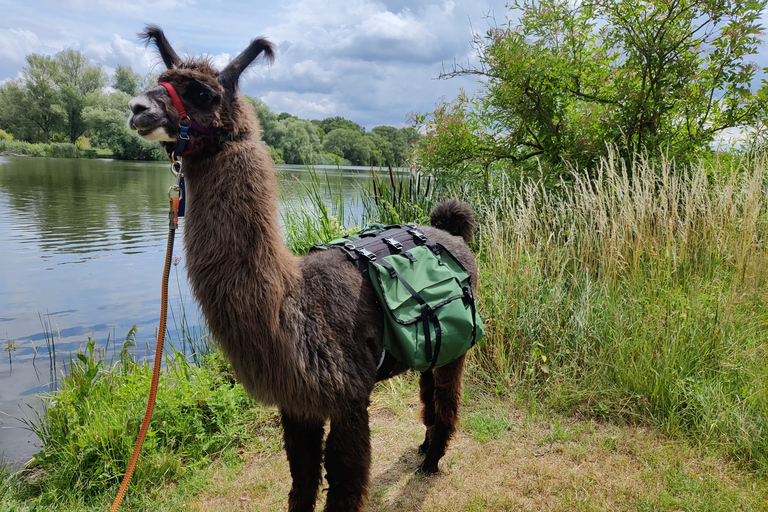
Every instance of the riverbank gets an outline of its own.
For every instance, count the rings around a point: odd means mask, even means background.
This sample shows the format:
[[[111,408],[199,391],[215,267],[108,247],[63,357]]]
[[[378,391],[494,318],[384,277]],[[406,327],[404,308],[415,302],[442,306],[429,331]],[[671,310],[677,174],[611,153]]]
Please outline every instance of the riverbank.
[[[558,193],[531,182],[506,183],[474,201],[480,223],[476,246],[481,274],[479,304],[485,323],[487,338],[470,352],[461,433],[442,465],[443,476],[423,478],[411,475],[419,436],[414,376],[383,383],[372,400],[375,461],[371,510],[539,510],[735,510],[765,510],[768,494],[768,269],[768,169],[763,155],[724,165],[713,162],[685,170],[639,158],[631,169],[607,160],[593,177],[577,176],[572,186]],[[167,411],[153,420],[154,435],[140,466],[129,509],[177,510],[183,505],[198,510],[267,509],[284,506],[288,482],[276,411],[251,405],[218,357],[201,362],[169,359]],[[145,389],[142,365],[104,365],[85,354],[72,367],[81,369],[56,399],[54,411],[60,408],[64,436],[41,435],[63,440],[61,453],[36,457],[34,479],[10,480],[2,499],[14,506],[38,511],[54,503],[63,510],[100,510],[113,494],[122,461],[128,454],[142,408],[134,405],[113,414],[99,408],[98,402],[143,404]],[[294,249],[344,230],[336,203],[320,200],[313,205],[324,214],[301,217],[302,230],[286,225]],[[427,207],[411,208],[415,198],[381,194],[374,203],[392,220],[408,221]],[[91,418],[104,416],[114,422],[91,434]]]
[[[0,156],[19,157],[40,157],[63,158],[112,158],[112,151],[100,149],[80,149],[75,144],[67,143],[52,143],[48,144],[38,143],[30,143],[26,142],[0,139]]]

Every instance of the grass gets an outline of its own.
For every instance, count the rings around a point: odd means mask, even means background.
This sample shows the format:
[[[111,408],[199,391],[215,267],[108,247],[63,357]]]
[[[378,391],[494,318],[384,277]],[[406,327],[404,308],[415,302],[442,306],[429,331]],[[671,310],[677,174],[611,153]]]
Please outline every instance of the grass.
[[[488,338],[472,356],[474,372],[499,392],[522,387],[562,411],[634,424],[655,424],[671,435],[686,434],[696,442],[716,447],[751,470],[764,474],[768,468],[768,314],[766,232],[766,163],[764,158],[743,161],[741,170],[705,166],[678,170],[668,163],[658,168],[639,158],[629,170],[615,161],[604,161],[594,181],[578,177],[573,188],[556,196],[536,183],[522,182],[484,204],[485,220],[480,230],[481,303]]]

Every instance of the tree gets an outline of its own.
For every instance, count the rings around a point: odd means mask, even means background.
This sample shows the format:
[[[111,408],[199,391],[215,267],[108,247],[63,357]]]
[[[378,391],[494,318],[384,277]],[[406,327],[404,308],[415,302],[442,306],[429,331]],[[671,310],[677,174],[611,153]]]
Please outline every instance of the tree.
[[[282,149],[285,163],[290,164],[311,164],[316,160],[320,152],[320,139],[316,128],[310,121],[292,117],[288,117],[278,122],[277,130],[280,134],[281,145],[279,149]]]
[[[378,164],[381,160],[381,151],[377,152],[372,141],[362,133],[354,129],[346,128],[338,128],[326,134],[322,147],[325,152],[334,154],[345,159],[349,160],[352,165],[365,165]]]
[[[536,160],[556,175],[565,163],[589,169],[606,151],[606,145],[617,145],[626,156],[645,150],[687,160],[707,151],[716,134],[729,127],[752,124],[767,112],[768,82],[757,91],[750,89],[759,69],[747,59],[758,52],[762,27],[757,23],[767,1],[709,0],[599,0],[573,3],[562,0],[524,0],[514,6],[521,16],[503,27],[490,29],[485,36],[474,39],[480,58],[479,67],[457,67],[441,77],[476,75],[484,82],[478,94],[471,98],[461,94],[455,101],[441,103],[433,113],[415,119],[428,129],[417,153],[419,162],[429,169],[446,169],[487,180],[494,169],[511,165],[534,169]]]
[[[360,132],[361,133],[365,132],[364,128],[356,123],[339,116],[323,119],[319,124],[320,128],[327,134],[334,130],[341,128],[344,128]]]
[[[412,144],[419,140],[419,134],[414,128],[409,127],[398,129],[391,126],[376,126],[370,132],[379,135],[384,141],[383,146],[379,147],[386,163],[396,167],[401,167],[406,165],[409,149]]]
[[[117,90],[127,94],[131,97],[136,97],[143,88],[144,79],[138,74],[134,72],[130,66],[126,66],[118,65],[112,80],[113,87]]]
[[[100,65],[91,65],[82,53],[68,48],[56,54],[54,60],[57,66],[56,82],[62,97],[62,103],[67,116],[67,132],[70,142],[74,144],[78,137],[85,133],[87,126],[82,115],[84,108],[92,103],[106,82],[106,76]]]
[[[8,81],[0,90],[0,122],[20,140],[36,140],[38,133],[42,135],[43,142],[49,143],[52,132],[62,127],[65,117],[65,113],[61,104],[62,100],[56,83],[57,67],[52,57],[30,53],[26,58],[27,64],[23,69],[21,78],[15,81]]]

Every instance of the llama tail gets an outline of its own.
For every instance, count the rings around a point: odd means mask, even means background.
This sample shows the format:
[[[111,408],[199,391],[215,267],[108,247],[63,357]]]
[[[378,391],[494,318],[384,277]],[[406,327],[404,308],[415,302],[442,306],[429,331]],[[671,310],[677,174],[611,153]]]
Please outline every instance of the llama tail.
[[[475,215],[471,206],[454,198],[453,198],[437,204],[430,213],[430,222],[432,226],[445,231],[456,236],[460,236],[467,242],[471,241],[474,237],[475,225]]]

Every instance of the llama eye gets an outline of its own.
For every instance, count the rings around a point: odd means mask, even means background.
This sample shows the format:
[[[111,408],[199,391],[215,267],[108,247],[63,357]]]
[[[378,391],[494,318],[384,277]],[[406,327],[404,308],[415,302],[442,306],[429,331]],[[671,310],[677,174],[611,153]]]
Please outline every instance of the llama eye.
[[[201,106],[210,106],[217,102],[217,98],[216,94],[206,90],[200,90],[196,91],[190,91],[189,99],[195,103]]]

